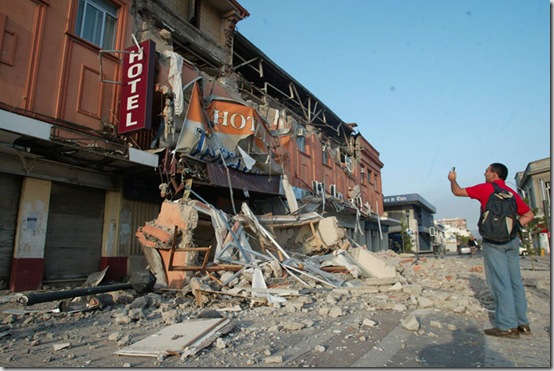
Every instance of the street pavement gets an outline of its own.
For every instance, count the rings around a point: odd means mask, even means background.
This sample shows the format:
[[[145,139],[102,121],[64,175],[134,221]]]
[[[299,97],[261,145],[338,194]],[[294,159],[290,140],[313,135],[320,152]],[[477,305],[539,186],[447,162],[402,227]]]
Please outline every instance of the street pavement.
[[[408,331],[398,321],[395,326],[388,328],[386,334],[361,354],[355,350],[355,345],[351,343],[349,360],[344,356],[341,363],[331,360],[323,361],[322,355],[313,356],[309,365],[317,367],[346,367],[379,368],[383,367],[434,368],[498,368],[510,367],[551,368],[550,261],[550,256],[540,257],[538,256],[521,258],[521,269],[529,304],[528,311],[532,335],[523,335],[516,339],[497,338],[484,335],[483,330],[493,327],[486,315],[495,313],[491,307],[485,314],[483,318],[470,318],[450,312],[438,312],[433,309],[418,309],[413,312],[424,330],[416,331]],[[482,259],[481,255],[472,257],[465,255],[451,258],[468,259]],[[306,358],[306,354],[299,351]],[[381,324],[386,328],[386,323]]]
[[[483,330],[493,327],[489,318],[471,319],[442,314],[442,318],[429,310],[416,310],[416,316],[424,327],[429,328],[430,318],[439,323],[448,323],[456,327],[455,331],[433,328],[437,341],[427,343],[421,335],[419,342],[417,333],[406,331],[400,324],[381,340],[379,348],[371,350],[352,365],[356,367],[419,367],[472,368],[499,368],[510,367],[551,368],[551,317],[550,256],[538,257],[521,258],[521,269],[529,304],[528,313],[532,335],[523,335],[516,339],[499,338],[484,335]],[[472,257],[462,256],[461,259],[481,259],[481,257]],[[494,312],[492,308],[487,313],[491,316]],[[543,282],[549,282],[546,287]]]
[[[542,257],[526,257],[521,260],[522,274],[524,281],[529,304],[528,313],[532,335],[528,336],[522,336],[518,339],[512,339],[498,338],[486,336],[485,349],[485,362],[484,367],[533,367],[537,368],[544,367],[551,368],[551,288],[535,284],[544,282],[544,278],[550,275],[550,255]],[[485,320],[483,324],[483,329],[492,327],[489,321]]]
[[[249,362],[249,354],[259,351],[255,339],[232,351],[243,367],[310,367],[333,368],[339,367],[380,368],[497,368],[512,367],[551,368],[551,321],[550,256],[540,257],[526,257],[521,259],[522,272],[529,304],[528,313],[532,334],[514,339],[497,338],[484,335],[483,330],[492,326],[487,316],[493,313],[491,308],[474,317],[434,308],[417,309],[413,313],[421,326],[419,331],[409,331],[399,323],[407,314],[394,311],[375,311],[372,317],[378,324],[371,332],[371,336],[360,333],[358,325],[367,314],[354,312],[331,323],[326,328],[316,328],[285,338],[283,333],[273,339],[273,343],[288,342],[287,346],[267,358],[278,360],[274,363]],[[162,359],[143,357],[115,356],[113,342],[104,341],[104,334],[94,333],[94,326],[80,333],[81,342],[89,346],[72,348],[69,354],[61,357],[53,351],[46,331],[44,344],[38,343],[23,354],[18,353],[18,347],[8,346],[9,337],[0,338],[0,366],[4,368],[53,367],[65,368],[70,367],[177,367],[181,368],[212,367],[236,367],[224,360],[208,356],[212,350],[184,362],[177,357]],[[62,326],[51,329],[66,334],[67,342],[75,337]],[[25,340],[22,351],[33,342],[36,336],[30,334]],[[482,259],[480,255],[473,257],[467,256],[450,256],[448,259]],[[148,328],[134,328],[130,326],[128,331],[147,332]],[[325,345],[314,348],[314,344]]]

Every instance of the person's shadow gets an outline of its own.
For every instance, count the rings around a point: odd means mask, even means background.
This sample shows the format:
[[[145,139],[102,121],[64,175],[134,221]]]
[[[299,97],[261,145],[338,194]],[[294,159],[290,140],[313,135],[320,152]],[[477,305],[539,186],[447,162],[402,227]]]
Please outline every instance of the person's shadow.
[[[453,338],[450,342],[443,344],[433,344],[425,346],[419,353],[419,358],[425,361],[426,366],[431,367],[485,367],[485,350],[486,342],[484,332],[477,326],[472,326],[468,328],[457,329],[451,332]],[[481,306],[487,310],[489,320],[493,320],[495,304],[494,300],[488,288],[484,279],[476,275],[469,275],[469,283],[475,297],[479,302]],[[501,364],[510,365],[509,361],[501,354],[487,354],[494,359],[495,364]]]
[[[502,354],[496,353],[486,352],[486,345],[485,336],[479,328],[475,327],[463,328],[452,331],[453,340],[444,344],[433,344],[425,346],[418,354],[419,359],[421,359],[426,367],[451,368],[467,368],[488,367],[485,363],[487,357],[494,360],[495,365],[501,365],[510,366],[511,362],[505,358]]]
[[[475,275],[470,275],[469,280],[470,286],[474,293],[474,297],[478,300],[482,307],[487,310],[488,317],[489,321],[493,321],[494,317],[494,313],[495,305],[494,299],[488,288],[484,279]]]

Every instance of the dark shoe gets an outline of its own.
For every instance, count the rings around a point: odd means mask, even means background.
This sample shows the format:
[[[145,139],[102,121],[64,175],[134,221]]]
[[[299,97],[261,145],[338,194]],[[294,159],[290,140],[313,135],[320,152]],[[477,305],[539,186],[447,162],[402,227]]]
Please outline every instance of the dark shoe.
[[[487,335],[499,337],[517,338],[519,337],[519,333],[518,328],[514,328],[507,330],[502,330],[498,328],[492,328],[490,329],[485,329],[484,332]]]
[[[523,325],[519,325],[518,328],[517,328],[520,334],[529,335],[531,335],[531,331],[529,325],[527,324]]]

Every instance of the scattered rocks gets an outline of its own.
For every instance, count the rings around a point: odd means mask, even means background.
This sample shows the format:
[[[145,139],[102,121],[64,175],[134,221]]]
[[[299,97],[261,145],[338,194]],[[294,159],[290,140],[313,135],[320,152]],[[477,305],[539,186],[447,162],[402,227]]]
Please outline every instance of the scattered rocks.
[[[283,360],[282,356],[272,356],[265,358],[264,361],[265,364],[278,364],[283,362]]]
[[[386,252],[387,264],[395,267],[398,276],[385,278],[360,278],[353,280],[346,274],[339,274],[349,284],[337,289],[326,287],[317,282],[308,282],[311,287],[307,288],[289,276],[275,275],[279,270],[276,265],[267,263],[263,270],[267,287],[297,291],[283,296],[287,302],[270,304],[265,296],[254,300],[242,298],[250,294],[247,289],[251,287],[252,270],[234,276],[234,272],[216,272],[220,281],[229,280],[228,287],[222,289],[211,279],[195,274],[196,286],[229,293],[229,295],[202,294],[201,306],[197,306],[194,294],[188,289],[139,295],[125,291],[113,293],[113,303],[101,310],[75,314],[59,313],[14,315],[4,313],[2,322],[9,332],[1,349],[8,363],[12,362],[16,349],[20,355],[30,351],[50,367],[59,367],[59,359],[65,360],[65,365],[103,367],[106,360],[82,355],[82,349],[92,354],[102,351],[111,352],[143,339],[170,324],[179,323],[192,318],[233,318],[237,320],[237,328],[226,334],[220,334],[194,357],[165,356],[130,363],[124,362],[123,367],[140,367],[145,364],[161,367],[175,366],[177,361],[182,366],[216,365],[222,367],[278,365],[289,365],[288,357],[295,338],[306,337],[310,342],[306,350],[324,356],[338,354],[348,342],[366,342],[368,350],[379,338],[378,332],[387,327],[387,322],[382,320],[383,313],[401,319],[399,325],[406,330],[435,339],[443,326],[452,332],[458,327],[430,318],[429,326],[419,322],[413,311],[424,309],[430,313],[454,313],[465,316],[481,315],[485,304],[493,302],[490,293],[483,286],[474,286],[473,277],[483,284],[484,273],[456,259],[445,259],[439,264],[431,260],[420,259],[417,272],[413,270],[413,259],[403,264],[397,254]],[[330,347],[326,340],[316,336],[325,331],[339,339],[337,345]],[[122,360],[115,356],[110,361],[112,367],[121,367]],[[305,361],[304,366],[317,365],[316,361]],[[44,352],[45,347],[51,352],[54,343],[54,356]],[[67,348],[72,348],[71,353],[62,352]],[[483,264],[477,260],[468,264]]]

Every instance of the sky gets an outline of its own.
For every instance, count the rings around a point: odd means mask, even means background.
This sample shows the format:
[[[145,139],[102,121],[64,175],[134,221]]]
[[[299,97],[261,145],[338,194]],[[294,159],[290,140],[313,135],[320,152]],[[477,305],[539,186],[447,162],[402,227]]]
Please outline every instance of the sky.
[[[515,189],[515,173],[526,169],[529,162],[550,157],[551,130],[550,111],[550,4],[547,0],[237,0],[251,15],[237,24],[237,30],[335,113],[343,122],[357,122],[358,130],[380,154],[383,196],[417,193],[436,208],[435,218],[465,218],[471,231],[477,235],[478,201],[452,195],[447,177],[449,170],[455,165],[460,187],[466,187],[484,182],[484,170],[493,162],[504,163],[509,169],[507,184]]]

